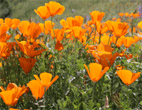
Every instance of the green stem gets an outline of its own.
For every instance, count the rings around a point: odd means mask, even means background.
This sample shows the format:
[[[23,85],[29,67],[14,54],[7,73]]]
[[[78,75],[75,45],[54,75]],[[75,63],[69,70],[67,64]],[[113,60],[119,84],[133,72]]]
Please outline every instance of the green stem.
[[[99,45],[101,42],[101,34],[99,34]]]
[[[94,81],[93,83],[93,87],[92,94],[92,100],[94,103],[94,100],[95,88],[96,85]]]

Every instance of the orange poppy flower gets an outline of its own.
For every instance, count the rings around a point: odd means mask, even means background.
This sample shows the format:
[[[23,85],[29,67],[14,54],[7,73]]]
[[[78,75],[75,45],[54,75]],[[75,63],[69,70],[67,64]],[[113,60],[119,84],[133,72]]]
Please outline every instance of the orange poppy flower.
[[[126,49],[125,49],[118,55],[121,57],[125,56],[127,60],[132,58],[133,56],[133,54],[125,54]]]
[[[55,51],[56,50],[60,51],[64,49],[64,48],[61,42],[57,40],[55,47]]]
[[[22,33],[24,37],[29,37],[31,41],[31,42],[35,42],[34,41],[39,35],[42,31],[41,27],[39,26],[40,25],[33,22],[30,23],[29,21],[21,21],[18,27],[21,33]]]
[[[125,37],[124,41],[123,42],[125,47],[128,48],[134,43],[134,39],[131,37]]]
[[[63,41],[64,36],[64,32],[65,34],[64,29],[53,29],[55,30],[51,31],[51,34],[52,38],[56,38],[56,40],[60,42],[62,39]]]
[[[82,27],[75,26],[71,28],[73,33],[74,38],[81,39],[79,38],[83,38],[82,37],[86,31],[86,29],[82,29]]]
[[[96,25],[97,20],[98,21],[101,22],[102,19],[105,14],[104,12],[94,11],[93,10],[90,14],[92,19],[92,22]]]
[[[4,21],[1,17],[0,20],[0,25],[2,25]]]
[[[36,59],[28,58],[19,58],[20,65],[23,70],[26,74],[30,72],[35,65],[35,63],[37,60]]]
[[[37,8],[37,9],[38,10],[34,9],[35,13],[37,13],[37,15],[38,15],[43,19],[45,20],[50,17],[50,13],[46,6],[41,6]]]
[[[127,17],[130,17],[130,14],[127,12],[123,14]]]
[[[125,68],[125,66],[121,66],[120,64],[118,65],[117,65],[114,67],[118,70],[123,70],[121,69]]]
[[[118,52],[117,52],[112,55],[112,53],[110,53],[112,52],[103,51],[96,53],[97,54],[93,57],[97,58],[94,60],[99,63],[103,66],[103,68],[107,67],[111,67],[111,66],[114,62],[117,56],[118,58],[119,54]]]
[[[45,21],[45,34],[49,34],[53,28],[55,24],[54,22],[50,21]]]
[[[20,22],[20,20],[18,19],[5,18],[5,20],[1,19],[0,20],[0,25],[5,24],[10,28],[15,29],[16,29]]]
[[[134,14],[133,12],[131,15],[133,18],[139,17],[140,16],[139,12]]]
[[[80,26],[78,27],[82,26],[84,18],[81,16],[75,16],[75,18],[71,17],[66,18],[66,20],[64,19],[61,20],[60,23],[63,27],[64,29],[68,29],[75,26]]]
[[[5,24],[10,28],[12,24],[12,19],[10,18],[5,18]]]
[[[122,16],[120,17],[124,16],[124,13],[119,13],[119,16]]]
[[[111,38],[109,38],[111,37],[105,34],[104,33],[101,37],[101,43],[105,45],[109,45],[110,46],[112,42]]]
[[[90,78],[93,82],[96,82],[101,79],[100,78],[105,74],[105,72],[107,72],[109,70],[109,67],[105,67],[104,70],[102,71],[102,65],[101,64],[97,64],[97,63],[91,63],[89,64],[89,69],[88,68],[86,64],[83,65],[84,65]],[[89,70],[90,69],[90,70]]]
[[[22,87],[17,87],[17,85],[13,83],[9,83],[6,90],[5,91],[3,87],[0,87],[0,88],[2,91],[1,93],[0,91],[0,95],[3,100],[4,101],[6,105],[11,106],[15,106],[17,104],[19,97],[20,97],[29,90],[28,89],[28,88],[23,85]]]
[[[140,72],[134,73],[133,73],[129,70],[120,70],[116,72],[118,73],[117,74],[120,78],[124,84],[129,85],[133,83],[136,79],[140,77]]]
[[[15,43],[16,42],[10,42],[6,43],[4,42],[0,42],[0,59],[2,57],[6,59],[8,57],[9,57],[10,54],[13,47],[14,47]]]
[[[116,17],[113,17],[112,20],[115,21],[116,19]]]
[[[120,37],[126,34],[129,27],[129,25],[128,24],[124,22],[125,23],[119,22],[113,22],[112,25],[113,30],[114,34],[116,37]]]
[[[31,45],[30,43],[25,41],[20,41],[22,42],[17,41],[18,45],[20,48],[20,50],[28,56],[30,57],[34,57],[41,54],[44,50],[45,52],[45,49],[44,49],[35,42],[34,41]]]
[[[107,20],[105,23],[108,28],[108,30],[112,32],[113,30],[112,23],[115,21]]]
[[[101,43],[98,45],[97,45],[96,49],[98,50],[96,51],[102,52],[100,51],[105,51],[110,52],[114,51],[114,48],[110,47],[112,46],[105,45]]]
[[[0,24],[0,42],[5,42],[11,38],[11,35],[6,34],[6,33],[9,29],[9,28],[6,24],[2,24],[1,26]]]
[[[137,26],[142,29],[142,21],[140,21]]]
[[[50,14],[50,16],[54,17],[56,14],[59,15],[60,15],[64,12],[65,8],[65,7],[61,5],[61,4],[54,1],[50,1],[49,3],[45,3],[45,5],[47,8]]]
[[[15,30],[18,26],[20,24],[20,20],[18,19],[12,19],[11,24],[11,28]]]
[[[52,76],[52,74],[44,72],[45,73],[41,73],[40,76],[40,80],[39,77],[36,75],[33,76],[37,79],[35,80],[30,81],[27,85],[28,85],[33,95],[36,99],[40,98],[40,100],[43,96],[46,90],[60,77],[56,75],[51,82]]]
[[[106,24],[104,23],[98,22],[97,20],[96,25],[97,32],[100,34],[103,34],[108,31],[108,28]]]
[[[122,36],[117,40],[116,46],[119,47],[121,47],[124,43],[125,38],[126,37]],[[115,42],[116,42],[116,41],[115,40]]]

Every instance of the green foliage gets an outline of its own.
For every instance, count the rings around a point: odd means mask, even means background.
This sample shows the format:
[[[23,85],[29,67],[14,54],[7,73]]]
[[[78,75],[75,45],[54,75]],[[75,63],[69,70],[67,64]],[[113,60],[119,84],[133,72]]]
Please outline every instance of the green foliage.
[[[9,4],[7,0],[0,0],[0,18],[4,18],[3,19],[10,16],[11,12],[11,7],[10,9]]]

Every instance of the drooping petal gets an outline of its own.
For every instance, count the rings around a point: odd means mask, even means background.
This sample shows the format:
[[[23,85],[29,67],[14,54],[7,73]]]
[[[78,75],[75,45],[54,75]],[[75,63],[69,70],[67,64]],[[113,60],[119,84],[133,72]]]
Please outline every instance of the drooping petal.
[[[23,70],[26,74],[30,72],[34,66],[36,61],[38,60],[31,58],[19,58],[20,65]]]
[[[56,81],[59,77],[57,74],[52,80],[46,87],[47,87],[46,90]]]
[[[0,92],[1,99],[2,98],[6,105],[12,105],[13,106],[14,95],[14,91],[8,90],[10,91],[6,91]]]
[[[140,77],[141,72],[136,72],[138,73],[133,73],[132,80],[131,78],[130,84],[132,84],[136,79]]]
[[[9,90],[14,89],[12,88],[17,88],[17,85],[14,83],[9,83],[7,87],[6,91]]]
[[[127,85],[131,84],[132,72],[129,70],[120,70],[118,71],[117,72],[118,77],[119,76],[123,83]]]
[[[36,99],[41,98],[43,97],[44,93],[44,88],[42,84],[40,83],[38,82],[40,81],[35,80],[31,80],[33,81],[30,81],[27,85],[30,89],[33,95]]]

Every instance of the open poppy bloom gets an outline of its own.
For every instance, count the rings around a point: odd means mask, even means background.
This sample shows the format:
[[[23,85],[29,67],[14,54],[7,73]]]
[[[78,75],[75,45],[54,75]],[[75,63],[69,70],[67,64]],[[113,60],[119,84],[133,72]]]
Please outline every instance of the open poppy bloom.
[[[94,11],[93,10],[90,14],[92,19],[93,24],[97,25],[96,24],[97,21],[101,22],[102,19],[105,14],[104,12]]]
[[[58,3],[54,1],[50,1],[49,3],[45,3],[45,6],[41,6],[36,9],[38,10],[34,10],[41,18],[45,20],[49,17],[52,16],[53,18],[56,14],[59,15],[60,15],[64,12],[65,8],[65,7]]]
[[[101,52],[97,52],[97,54],[95,56],[96,59],[94,60],[99,63],[103,66],[103,68],[107,67],[111,67],[111,64],[112,66],[115,60],[119,55],[118,51],[117,53],[116,51],[113,55],[111,52],[103,51],[99,51]]]
[[[97,82],[99,79],[100,81],[100,79],[105,73],[106,72],[109,70],[109,67],[105,67],[103,71],[102,70],[102,65],[100,64],[94,63],[90,63],[89,65],[89,69],[88,68],[86,64],[84,64],[85,67],[90,78],[93,82]],[[90,69],[90,72],[89,70]]]
[[[31,58],[19,58],[20,65],[23,70],[26,74],[30,72],[35,65],[35,62],[38,60]]]
[[[77,26],[81,27],[83,23],[84,18],[81,16],[75,16],[75,18],[71,17],[66,18],[66,20],[64,19],[61,20],[60,23],[63,27],[64,29],[68,29],[72,27]]]
[[[2,24],[1,26],[0,24],[0,42],[5,42],[11,38],[11,35],[9,35],[6,33],[9,29],[9,28],[6,24]]]
[[[39,36],[42,31],[41,27],[38,22],[38,24],[37,24],[33,22],[30,23],[29,21],[21,21],[21,22],[18,27],[18,28],[23,35],[24,37],[29,38],[31,42],[35,41],[35,39]]]
[[[6,43],[4,42],[0,42],[0,59],[2,57],[6,59],[8,57],[9,57],[10,54],[12,49],[15,44],[15,42],[10,42]]]
[[[37,15],[39,15],[42,19],[46,20],[49,16],[50,18],[50,14],[49,11],[46,6],[41,6],[37,8],[37,9],[38,10],[34,9],[35,13],[37,13]]]
[[[129,27],[129,25],[128,24],[124,22],[125,23],[119,22],[112,22],[112,27],[114,34],[116,37],[120,37],[126,34]]]
[[[17,103],[20,96],[21,96],[28,91],[28,88],[23,85],[22,87],[17,87],[17,85],[13,83],[9,83],[6,90],[4,90],[4,89],[1,85],[0,90],[3,92],[0,92],[0,95],[3,100],[4,101],[6,105],[11,106],[15,106]]]
[[[61,4],[54,1],[50,1],[49,3],[45,3],[45,5],[47,8],[50,14],[50,16],[54,17],[56,14],[59,15],[60,15],[64,12],[65,8],[65,7],[61,5]]]
[[[134,39],[131,37],[125,37],[124,41],[122,42],[124,42],[124,46],[127,48],[128,48],[134,43]]]
[[[52,76],[52,74],[45,72],[40,74],[40,80],[39,77],[36,75],[33,76],[37,79],[35,80],[30,81],[27,85],[28,85],[33,95],[36,99],[41,98],[42,98],[46,90],[60,77],[57,75],[55,76],[51,82]]]
[[[129,85],[133,83],[136,79],[140,77],[140,72],[134,73],[133,73],[129,70],[120,70],[116,72],[118,73],[117,74],[120,78],[124,84]]]
[[[1,19],[0,20],[0,25],[4,24],[8,26],[9,28],[16,29],[20,22],[20,20],[18,19],[5,18],[5,20]]]
[[[104,23],[98,22],[97,20],[96,25],[97,32],[100,34],[103,34],[108,31],[108,28],[106,24]]]
[[[50,21],[45,21],[45,26],[44,24],[45,28],[45,34],[49,34],[53,28],[55,24],[54,22]]]
[[[26,55],[30,57],[34,57],[41,54],[44,50],[45,52],[45,49],[44,49],[35,42],[34,41],[32,45],[28,42],[24,41],[18,42],[20,41],[17,41],[19,48],[20,46],[20,51],[21,51],[26,54]]]
[[[84,28],[77,26],[75,26],[71,28],[73,33],[74,38],[81,39],[84,34],[86,31],[86,29],[82,29]]]

